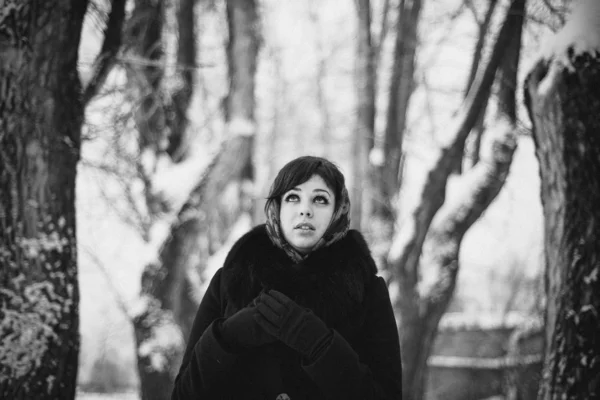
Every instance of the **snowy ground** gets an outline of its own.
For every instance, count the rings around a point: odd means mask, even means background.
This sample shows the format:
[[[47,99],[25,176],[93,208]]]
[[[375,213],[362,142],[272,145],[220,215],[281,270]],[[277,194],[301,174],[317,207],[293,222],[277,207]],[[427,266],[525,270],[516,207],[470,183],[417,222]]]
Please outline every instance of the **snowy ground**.
[[[139,400],[139,395],[137,392],[117,393],[110,394],[102,393],[90,393],[78,392],[76,396],[76,400]]]

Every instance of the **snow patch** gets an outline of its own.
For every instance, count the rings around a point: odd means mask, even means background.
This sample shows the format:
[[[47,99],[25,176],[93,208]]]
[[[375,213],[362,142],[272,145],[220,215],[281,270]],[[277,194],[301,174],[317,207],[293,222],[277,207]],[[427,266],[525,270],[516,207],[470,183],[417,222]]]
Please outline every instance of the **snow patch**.
[[[153,184],[155,193],[170,205],[172,209],[179,209],[188,198],[191,192],[201,179],[212,158],[205,152],[195,151],[192,156],[188,157],[185,161],[178,163],[172,163],[162,160],[158,165],[153,180]]]
[[[585,54],[597,55],[600,51],[600,1],[596,0],[580,0],[576,6],[564,27],[559,30],[556,34],[552,35],[543,43],[541,53],[544,59],[553,59],[572,72],[574,68],[571,61],[573,57],[569,57],[569,50],[573,50],[573,56],[577,56]]]
[[[140,316],[146,312],[149,307],[151,301],[150,297],[146,295],[142,295],[137,298],[134,302],[131,308],[130,307],[131,317],[134,318]]]
[[[237,117],[228,122],[227,128],[227,132],[229,132],[230,137],[239,136],[243,136],[250,137],[256,135],[256,123],[248,118]]]
[[[38,282],[26,286],[17,292],[9,289],[0,289],[3,301],[3,316],[0,320],[0,364],[6,372],[0,375],[0,383],[10,379],[20,379],[27,376],[33,368],[38,368],[43,357],[47,353],[51,343],[60,343],[61,339],[55,332],[56,327],[64,320],[63,313],[69,312],[72,305],[72,301],[59,295],[50,282]]]
[[[375,147],[370,151],[369,156],[369,160],[370,164],[376,167],[382,167],[385,161],[385,156],[382,148],[376,147]]]
[[[540,316],[525,314],[518,312],[511,312],[499,314],[497,313],[490,314],[472,313],[451,313],[444,314],[438,327],[442,330],[449,331],[471,329],[483,329],[485,330],[503,328],[515,328],[527,326],[536,329],[541,329],[543,325],[543,321]]]
[[[41,233],[38,238],[23,238],[19,240],[19,244],[27,258],[34,259],[40,256],[44,252],[49,253],[47,252],[56,251],[62,254],[63,248],[69,245],[69,239],[60,236],[58,232],[53,231],[47,234]]]
[[[184,344],[184,339],[180,330],[170,317],[162,320],[152,330],[152,335],[141,343],[138,349],[138,353],[140,357],[148,359],[153,370],[158,371],[163,371],[169,368],[170,364],[169,358],[176,353],[178,349],[182,348]]]

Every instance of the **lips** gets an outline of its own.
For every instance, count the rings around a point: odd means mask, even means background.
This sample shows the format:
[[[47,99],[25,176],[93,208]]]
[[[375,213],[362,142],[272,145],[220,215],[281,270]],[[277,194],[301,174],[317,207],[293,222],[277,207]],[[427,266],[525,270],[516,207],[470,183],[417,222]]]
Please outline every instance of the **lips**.
[[[310,230],[315,230],[315,228],[312,224],[308,223],[300,223],[294,227],[294,229],[307,231]]]

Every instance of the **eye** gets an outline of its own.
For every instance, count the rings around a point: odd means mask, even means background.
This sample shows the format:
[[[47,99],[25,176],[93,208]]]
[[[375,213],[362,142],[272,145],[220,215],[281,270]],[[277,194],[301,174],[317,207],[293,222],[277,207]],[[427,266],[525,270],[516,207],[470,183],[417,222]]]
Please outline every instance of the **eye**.
[[[320,195],[319,195],[314,198],[314,202],[318,204],[322,204],[325,205],[329,204],[329,201],[327,197]]]
[[[295,202],[299,201],[299,196],[295,194],[291,193],[292,194],[289,194],[284,197],[284,201],[287,202]]]

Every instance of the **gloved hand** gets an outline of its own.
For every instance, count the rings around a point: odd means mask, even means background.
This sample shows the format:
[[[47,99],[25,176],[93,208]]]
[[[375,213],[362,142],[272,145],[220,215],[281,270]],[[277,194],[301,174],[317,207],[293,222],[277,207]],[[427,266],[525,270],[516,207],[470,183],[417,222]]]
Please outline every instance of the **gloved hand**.
[[[257,347],[277,341],[277,338],[266,332],[257,322],[254,317],[258,312],[253,302],[248,306],[240,310],[228,318],[221,322],[220,329],[221,337],[232,350],[237,351],[245,350]]]
[[[317,316],[311,310],[303,308],[282,293],[271,289],[268,293],[263,293],[259,296],[256,307],[258,312],[255,316],[257,322],[265,331],[274,336],[299,353],[310,362],[316,360],[328,346],[333,336],[333,331]]]

